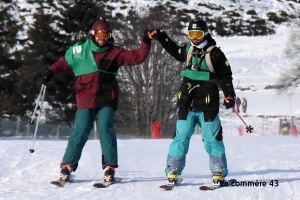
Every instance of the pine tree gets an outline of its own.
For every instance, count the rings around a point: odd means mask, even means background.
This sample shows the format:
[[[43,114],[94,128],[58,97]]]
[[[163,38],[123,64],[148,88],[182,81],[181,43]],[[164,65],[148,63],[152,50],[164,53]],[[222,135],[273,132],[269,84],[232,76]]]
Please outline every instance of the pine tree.
[[[29,43],[24,56],[26,63],[22,70],[22,76],[26,76],[27,81],[30,85],[24,93],[26,95],[34,90],[36,92],[30,102],[33,102],[42,84],[40,77],[42,77],[49,66],[50,66],[59,59],[59,57],[63,56],[69,47],[77,42],[82,42],[87,39],[90,30],[95,20],[98,19],[101,14],[105,14],[102,8],[101,4],[88,0],[84,1],[54,1],[48,0],[39,3],[38,12],[34,14],[35,22],[28,32],[30,43]],[[48,115],[48,119],[53,120],[61,120],[68,121],[73,120],[76,109],[76,105],[74,89],[75,77],[71,71],[53,78],[48,84],[45,99],[52,106],[51,115]],[[67,98],[71,95],[70,99]]]
[[[17,24],[18,20],[14,14],[17,10],[16,4],[12,1],[7,0],[0,3],[0,61],[1,59],[0,66],[0,116],[13,116],[18,115],[21,111],[18,106],[22,104],[26,99],[26,97],[22,96],[16,88],[17,82],[18,73],[21,66],[21,55],[19,49],[17,49],[16,45],[20,44],[21,40],[18,34],[21,28],[20,25]]]

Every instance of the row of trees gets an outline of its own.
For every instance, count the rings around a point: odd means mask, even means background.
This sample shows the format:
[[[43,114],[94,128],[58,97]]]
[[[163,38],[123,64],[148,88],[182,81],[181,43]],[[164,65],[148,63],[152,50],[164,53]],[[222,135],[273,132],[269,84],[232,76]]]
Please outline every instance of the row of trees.
[[[63,0],[27,1],[29,9],[23,8],[13,0],[4,0],[0,5],[0,116],[5,117],[29,117],[34,107],[36,98],[41,86],[41,78],[48,67],[64,54],[67,48],[76,42],[83,41],[89,36],[89,32],[95,20],[103,16],[110,22],[113,28],[113,36],[117,45],[130,49],[138,48],[146,29],[162,28],[176,41],[186,41],[186,37],[182,32],[192,17],[188,13],[177,12],[174,7],[161,5],[150,8],[146,7],[142,10],[133,9],[125,16],[119,13],[112,17],[111,13],[114,8],[106,5],[105,1],[79,0]],[[121,91],[118,111],[115,116],[118,126],[134,128],[137,133],[144,134],[149,134],[149,126],[152,121],[160,121],[165,125],[169,124],[173,125],[176,118],[176,94],[180,81],[180,72],[182,65],[170,57],[157,42],[153,41],[151,53],[146,62],[138,66],[121,69],[119,78]],[[48,117],[51,121],[72,121],[76,110],[74,90],[74,75],[70,72],[55,78],[48,85],[45,99],[52,107],[47,111]],[[210,29],[224,32],[227,28],[220,25],[220,19],[216,19],[216,27],[210,27]],[[204,20],[211,20],[208,16],[204,16]]]
[[[20,10],[17,4],[7,1],[0,14],[1,20],[0,40],[3,45],[0,48],[1,63],[0,72],[1,76],[0,81],[0,111],[2,117],[30,117],[34,107],[36,98],[40,89],[42,82],[41,78],[48,67],[64,54],[67,48],[76,42],[85,40],[89,35],[89,31],[96,20],[103,16],[109,21],[113,28],[113,36],[117,45],[133,50],[139,46],[146,29],[161,27],[172,34],[173,39],[181,40],[183,27],[176,15],[170,15],[166,7],[160,6],[147,10],[143,12],[146,16],[133,10],[127,16],[119,15],[113,18],[108,11],[104,10],[105,6],[103,2],[83,1],[60,1],[56,2],[50,1],[45,2],[39,1],[34,3],[37,10],[33,16],[33,23],[30,22],[30,15],[24,10],[25,15],[14,18]],[[161,46],[152,42],[153,46],[149,57],[146,62],[138,66],[123,68],[119,71],[120,76],[118,76],[121,91],[118,111],[116,115],[116,121],[119,126],[130,128],[134,128],[136,133],[143,135],[149,134],[149,128],[152,121],[158,120],[166,124],[174,123],[176,116],[176,92],[180,79],[179,75],[182,65],[171,59],[167,53],[163,54]],[[74,74],[70,72],[56,77],[48,84],[45,99],[51,105],[46,110],[47,119],[53,122],[58,121],[73,121],[76,110],[76,104],[74,90]],[[22,33],[27,34],[22,37]],[[169,19],[164,21],[160,19]]]

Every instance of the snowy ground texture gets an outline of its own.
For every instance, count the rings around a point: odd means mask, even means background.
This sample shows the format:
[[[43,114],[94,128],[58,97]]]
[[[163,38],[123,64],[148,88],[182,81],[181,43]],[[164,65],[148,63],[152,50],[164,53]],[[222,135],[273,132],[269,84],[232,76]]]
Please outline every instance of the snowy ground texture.
[[[166,156],[171,139],[148,139],[118,140],[119,150],[119,166],[116,176],[124,178],[122,182],[103,189],[92,188],[93,183],[102,180],[101,153],[99,142],[95,140],[88,141],[83,153],[79,168],[76,172],[73,181],[63,188],[58,188],[48,183],[58,178],[59,172],[59,165],[66,146],[66,141],[37,141],[35,148],[36,152],[32,154],[28,151],[31,145],[31,141],[17,140],[0,140],[1,165],[0,174],[0,199],[11,200],[40,200],[79,199],[100,200],[104,199],[125,200],[161,200],[180,199],[184,200],[213,199],[241,199],[246,200],[263,199],[282,200],[280,199],[300,200],[299,190],[300,186],[300,138],[289,136],[246,136],[242,137],[227,135],[224,139],[226,147],[228,163],[230,172],[227,178],[235,178],[240,181],[266,182],[266,187],[233,187],[223,188],[213,191],[201,191],[197,188],[203,184],[212,182],[208,166],[208,157],[203,147],[200,135],[194,135],[191,141],[190,149],[187,159],[187,165],[182,176],[184,182],[172,191],[162,191],[157,187],[166,182],[164,171]],[[271,181],[279,183],[277,187],[269,185]]]

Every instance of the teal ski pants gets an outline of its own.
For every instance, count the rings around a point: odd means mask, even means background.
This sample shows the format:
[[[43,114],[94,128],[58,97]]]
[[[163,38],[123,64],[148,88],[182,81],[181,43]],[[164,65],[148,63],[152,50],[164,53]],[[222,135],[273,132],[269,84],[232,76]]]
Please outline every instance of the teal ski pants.
[[[167,158],[167,166],[165,171],[167,175],[171,170],[174,170],[181,174],[185,166],[186,159],[186,155],[189,149],[190,140],[195,131],[195,127],[197,124],[201,127],[202,133],[202,138],[206,152],[209,154],[209,166],[212,173],[221,172],[226,176],[228,171],[227,170],[227,162],[225,154],[225,149],[224,144],[222,138],[222,131],[221,122],[218,114],[213,121],[205,122],[204,119],[204,113],[201,111],[189,111],[188,115],[186,120],[177,120],[176,127],[176,135],[173,140],[169,148],[169,152]]]
[[[98,114],[97,122],[98,128],[98,132],[102,153],[102,166],[103,170],[106,166],[111,166],[118,167],[117,141],[116,135],[114,129],[114,109],[110,107],[105,107],[99,110],[91,109],[78,109],[75,116],[74,127],[71,133],[69,138],[67,147],[61,165],[61,167],[66,164],[71,164],[74,172],[77,169],[80,158],[84,147],[88,139],[93,126],[96,114]],[[97,152],[94,154],[97,155]]]

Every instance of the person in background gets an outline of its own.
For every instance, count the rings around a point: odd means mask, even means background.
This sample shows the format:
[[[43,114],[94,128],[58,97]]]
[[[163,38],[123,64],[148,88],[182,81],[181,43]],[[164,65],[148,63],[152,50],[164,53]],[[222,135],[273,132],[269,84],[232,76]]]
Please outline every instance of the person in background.
[[[102,167],[104,170],[104,181],[111,182],[115,180],[115,170],[118,166],[117,140],[114,128],[114,116],[118,103],[119,87],[116,77],[118,69],[122,66],[130,66],[137,65],[145,61],[151,49],[151,40],[148,35],[149,33],[146,29],[139,48],[132,50],[128,50],[114,45],[113,41],[111,25],[104,19],[95,21],[90,32],[90,37],[82,43],[76,43],[67,50],[64,56],[60,57],[57,62],[50,66],[46,72],[42,83],[46,85],[54,76],[72,69],[75,75],[76,81],[75,90],[76,88],[76,96],[77,110],[74,122],[74,128],[70,135],[67,147],[60,166],[61,168],[60,180],[65,182],[69,181],[71,173],[76,171],[84,147],[87,141],[97,114],[97,119],[98,131],[102,153]],[[95,152],[95,155],[100,155],[100,152]]]
[[[242,112],[245,113],[246,113],[247,109],[247,100],[244,98],[242,98]]]
[[[227,110],[235,106],[235,93],[232,82],[232,73],[230,65],[223,52],[218,47],[208,50],[208,48],[216,45],[216,41],[210,35],[206,22],[201,19],[191,20],[188,26],[188,34],[189,42],[183,46],[179,46],[163,31],[158,29],[149,36],[158,41],[167,52],[177,60],[186,63],[186,68],[180,72],[183,77],[182,82],[177,95],[178,117],[176,124],[176,134],[169,148],[165,172],[168,180],[168,184],[176,184],[179,175],[181,175],[186,163],[186,155],[189,149],[190,140],[195,130],[197,124],[201,127],[204,146],[209,156],[209,165],[212,175],[213,183],[215,187],[220,187],[223,182],[228,172],[225,151],[225,147],[223,142],[221,122],[219,116],[219,97],[218,82],[223,90],[225,98],[223,103]],[[210,52],[211,62],[214,68],[215,74],[210,70],[205,57]]]
[[[239,97],[237,97],[236,100],[235,104],[236,106],[236,110],[239,114],[240,113],[240,109],[241,101]]]
[[[281,131],[282,135],[289,135],[290,129],[291,128],[290,123],[286,120],[288,119],[284,118],[281,125]]]

